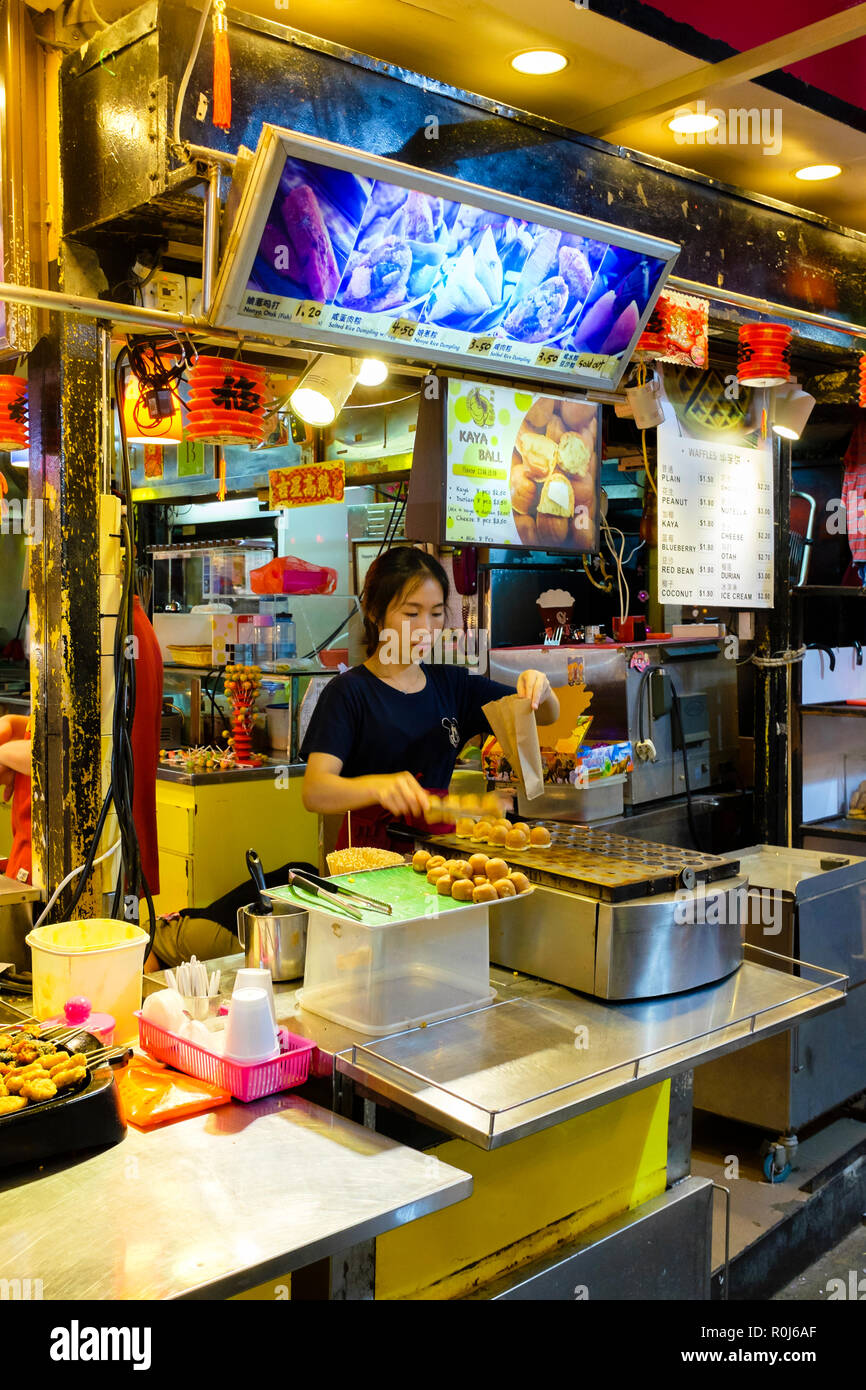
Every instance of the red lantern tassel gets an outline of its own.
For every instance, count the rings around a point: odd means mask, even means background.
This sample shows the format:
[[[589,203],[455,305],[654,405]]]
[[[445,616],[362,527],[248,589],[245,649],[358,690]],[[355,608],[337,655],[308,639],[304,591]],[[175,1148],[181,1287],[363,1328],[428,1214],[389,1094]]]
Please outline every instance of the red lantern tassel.
[[[227,131],[230,127],[232,112],[230,58],[228,40],[228,25],[225,13],[225,0],[216,0],[213,25],[214,33],[213,78],[213,101],[212,124],[216,127]]]

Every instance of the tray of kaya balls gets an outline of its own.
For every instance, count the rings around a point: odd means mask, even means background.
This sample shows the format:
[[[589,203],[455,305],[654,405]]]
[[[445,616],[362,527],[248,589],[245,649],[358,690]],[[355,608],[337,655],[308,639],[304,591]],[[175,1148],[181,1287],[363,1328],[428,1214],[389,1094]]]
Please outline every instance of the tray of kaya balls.
[[[454,834],[425,836],[425,845],[432,854],[455,850],[464,857],[479,852],[498,855],[514,871],[522,872],[533,885],[556,887],[613,903],[697,886],[737,875],[739,861],[628,837],[585,825],[514,821],[503,817],[471,817],[459,806]],[[441,805],[432,808],[436,824],[446,819]]]

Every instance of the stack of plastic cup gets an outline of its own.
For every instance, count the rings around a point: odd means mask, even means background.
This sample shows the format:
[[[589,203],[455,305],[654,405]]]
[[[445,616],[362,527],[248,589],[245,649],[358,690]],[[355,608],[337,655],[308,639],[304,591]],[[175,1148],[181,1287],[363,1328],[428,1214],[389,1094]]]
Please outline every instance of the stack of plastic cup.
[[[226,1028],[224,1055],[234,1061],[250,1064],[268,1061],[279,1055],[279,1044],[267,992],[264,988],[241,988],[233,992]]]

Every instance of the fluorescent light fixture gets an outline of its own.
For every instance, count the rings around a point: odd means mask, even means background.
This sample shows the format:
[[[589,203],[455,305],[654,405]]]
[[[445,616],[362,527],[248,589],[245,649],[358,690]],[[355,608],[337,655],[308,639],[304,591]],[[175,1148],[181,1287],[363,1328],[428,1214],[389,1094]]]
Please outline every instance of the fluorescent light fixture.
[[[803,181],[819,181],[831,179],[841,174],[842,170],[838,164],[817,164],[819,165],[806,166],[796,171],[794,176]]]
[[[289,399],[290,408],[304,422],[314,427],[326,427],[335,421],[358,380],[359,364],[356,359],[330,354],[319,354],[304,373]]]
[[[10,454],[10,462],[11,466],[22,469],[27,469],[29,466],[29,450],[22,450],[20,451],[15,451]]]
[[[816,404],[815,398],[801,388],[795,380],[782,387],[775,389],[773,401],[773,421],[772,428],[775,433],[786,440],[798,440]]]
[[[694,134],[705,133],[716,128],[719,124],[719,119],[711,114],[690,112],[675,116],[668,124],[670,129],[679,134]]]
[[[358,382],[364,386],[374,386],[382,384],[387,379],[389,372],[388,365],[382,360],[375,358],[366,358],[361,361]]]
[[[511,60],[511,66],[520,73],[527,75],[550,75],[562,70],[567,66],[568,60],[562,53],[550,50],[529,50],[517,54]]]

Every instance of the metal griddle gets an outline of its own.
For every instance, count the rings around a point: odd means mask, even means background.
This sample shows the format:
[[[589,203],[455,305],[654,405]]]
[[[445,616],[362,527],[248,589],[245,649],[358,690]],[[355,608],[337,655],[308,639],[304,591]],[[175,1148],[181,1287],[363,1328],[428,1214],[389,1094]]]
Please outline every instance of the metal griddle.
[[[589,826],[556,823],[551,829],[552,844],[549,848],[520,851],[468,841],[452,835],[426,837],[426,843],[458,851],[463,858],[477,851],[498,855],[513,866],[522,869],[533,883],[613,903],[689,889],[737,876],[740,861],[628,837]]]

